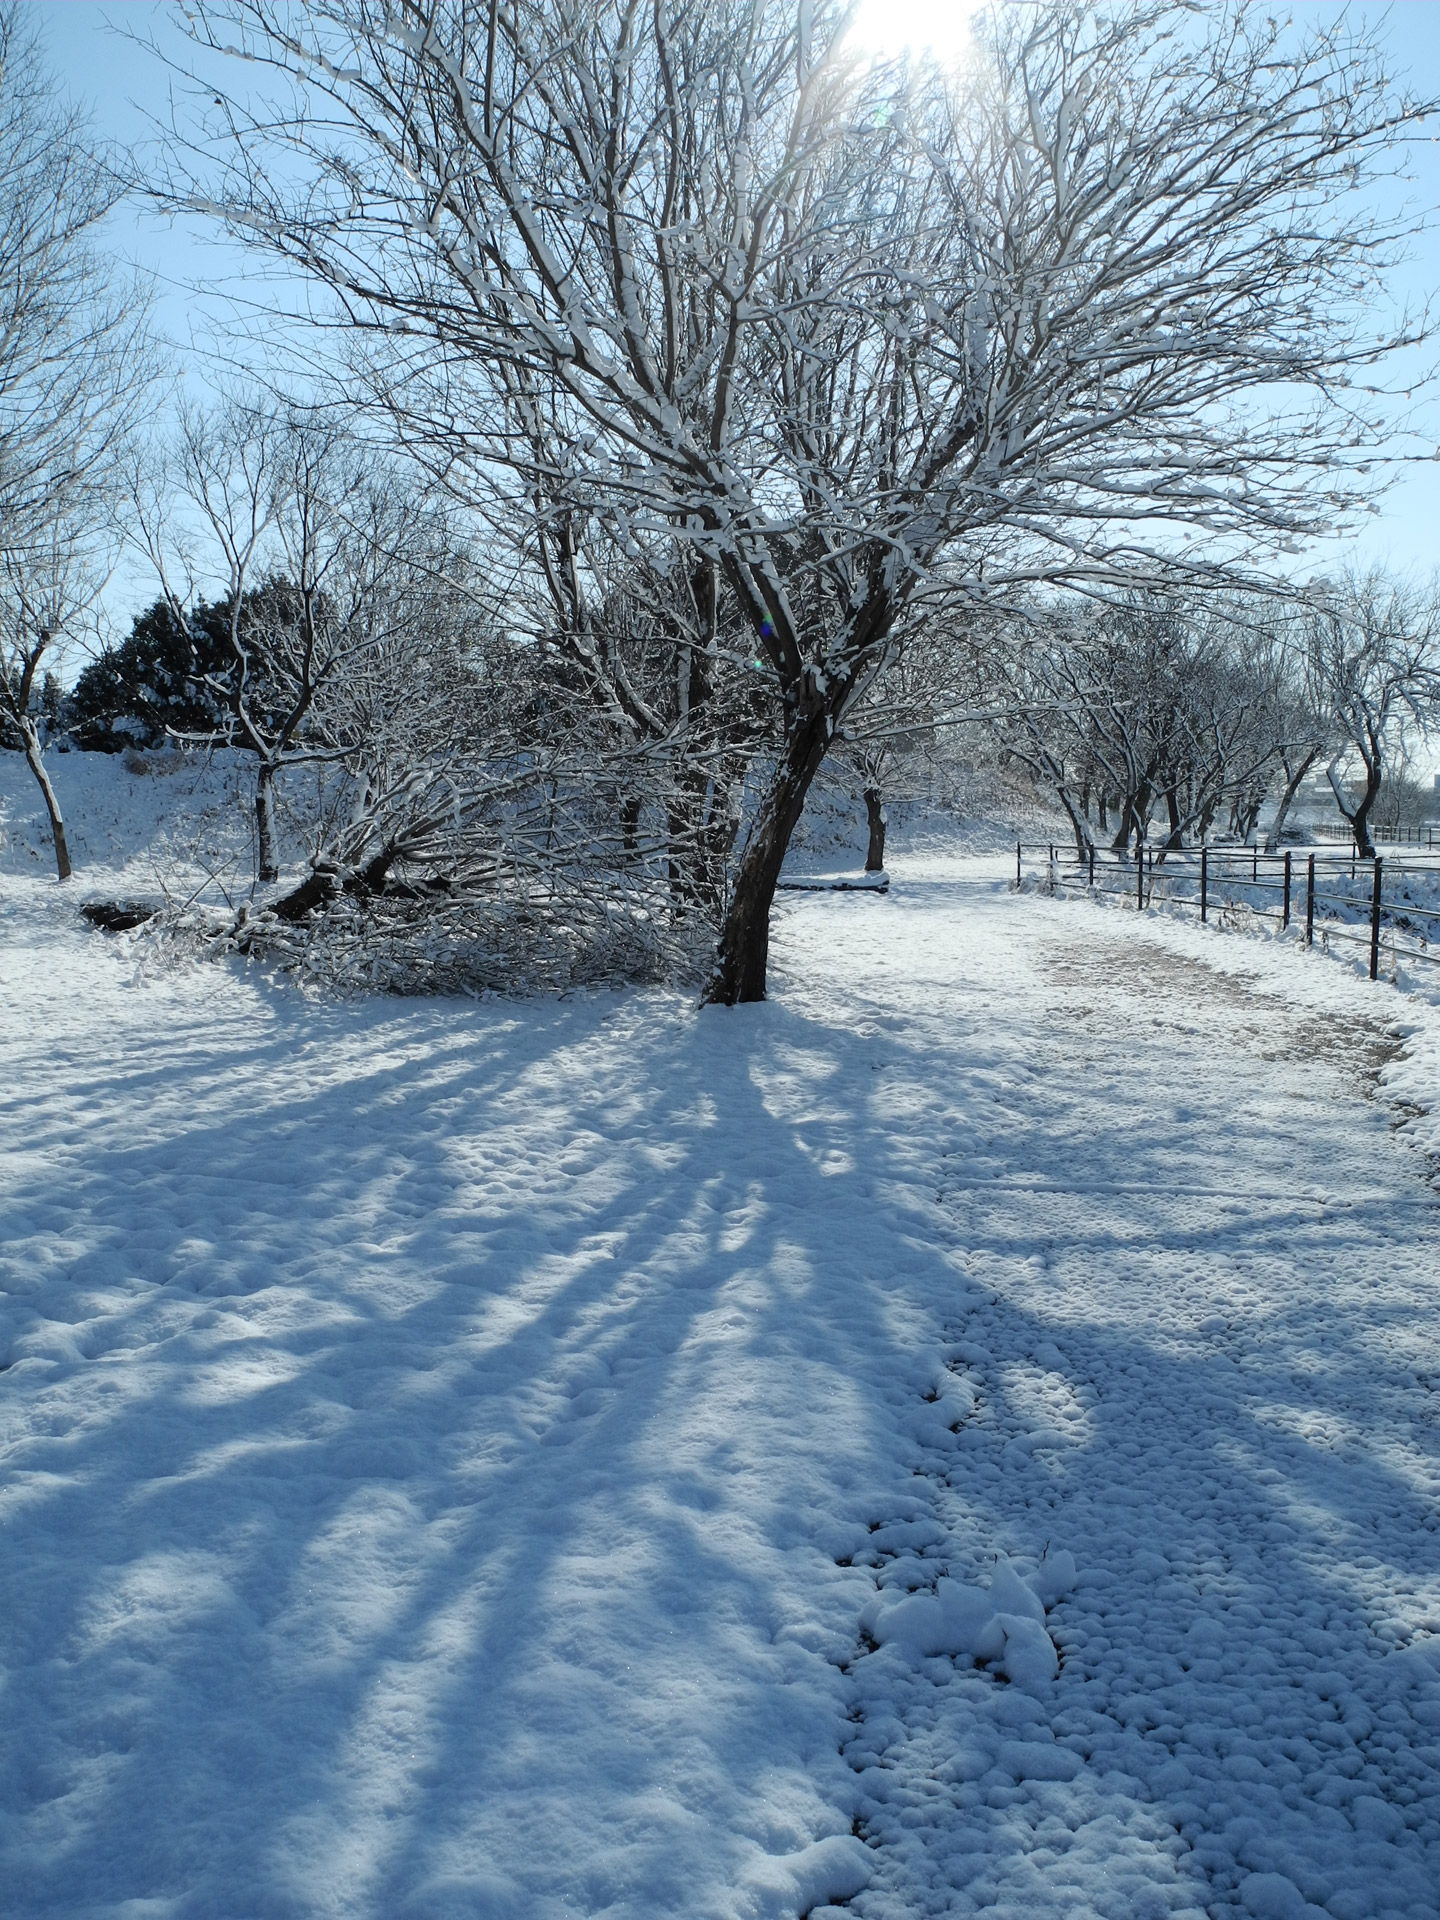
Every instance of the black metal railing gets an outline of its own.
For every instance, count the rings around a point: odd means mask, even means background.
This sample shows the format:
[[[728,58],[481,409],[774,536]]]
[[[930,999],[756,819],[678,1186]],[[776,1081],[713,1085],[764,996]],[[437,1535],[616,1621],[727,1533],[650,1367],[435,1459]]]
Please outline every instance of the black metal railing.
[[[1276,920],[1282,932],[1303,921],[1305,944],[1345,944],[1367,948],[1369,978],[1378,979],[1382,944],[1398,959],[1440,965],[1440,860],[1362,859],[1352,850],[1347,854],[1289,849],[1269,855],[1256,847],[1211,847],[1168,851],[1143,845],[1136,854],[1092,847],[1084,857],[1057,843],[1027,846],[1016,841],[1016,884],[1023,884],[1028,867],[1054,887],[1069,886],[1130,900],[1139,911],[1160,905],[1197,911],[1202,923],[1223,915]]]
[[[1412,826],[1392,821],[1371,827],[1371,838],[1375,843],[1410,845],[1429,851],[1440,851],[1440,823],[1430,822]],[[1323,823],[1303,830],[1312,838],[1321,841],[1353,841],[1353,831],[1347,823]]]

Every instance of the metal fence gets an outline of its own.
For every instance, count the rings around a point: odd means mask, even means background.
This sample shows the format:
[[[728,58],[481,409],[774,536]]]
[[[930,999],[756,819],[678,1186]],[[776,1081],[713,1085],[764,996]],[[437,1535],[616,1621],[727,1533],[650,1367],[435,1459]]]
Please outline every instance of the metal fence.
[[[1404,825],[1394,821],[1371,827],[1371,839],[1377,843],[1411,845],[1430,851],[1440,850],[1440,823],[1428,822],[1416,826]],[[1352,828],[1345,823],[1324,823],[1305,829],[1315,840],[1348,842],[1353,840]]]
[[[1229,847],[1163,852],[1143,845],[1136,855],[1092,848],[1084,858],[1056,844],[1026,846],[1016,841],[1016,884],[1023,883],[1027,866],[1054,886],[1066,884],[1130,900],[1139,911],[1160,904],[1197,911],[1202,923],[1227,913],[1275,920],[1282,930],[1303,924],[1305,945],[1353,944],[1368,950],[1369,979],[1378,979],[1382,945],[1398,959],[1440,965],[1437,934],[1440,929],[1440,859],[1361,858],[1354,852],[1288,850],[1269,855],[1256,848]]]

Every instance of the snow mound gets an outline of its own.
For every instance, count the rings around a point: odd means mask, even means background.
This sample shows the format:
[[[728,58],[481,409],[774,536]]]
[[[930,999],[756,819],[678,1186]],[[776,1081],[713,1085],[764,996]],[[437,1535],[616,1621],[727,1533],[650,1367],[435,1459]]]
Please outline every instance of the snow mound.
[[[888,1603],[881,1595],[865,1609],[861,1624],[879,1645],[897,1644],[914,1659],[939,1655],[966,1656],[987,1663],[1027,1690],[1039,1690],[1056,1676],[1059,1656],[1045,1628],[1045,1602],[1040,1589],[1057,1598],[1075,1582],[1074,1560],[1068,1553],[1048,1556],[1034,1580],[1026,1582],[1006,1557],[999,1555],[988,1591],[943,1576],[932,1593],[916,1593]]]
[[[796,1913],[809,1914],[834,1902],[849,1901],[869,1884],[872,1874],[870,1855],[861,1841],[850,1835],[832,1835],[788,1856],[768,1857],[746,1876],[740,1913],[748,1920],[783,1920]]]

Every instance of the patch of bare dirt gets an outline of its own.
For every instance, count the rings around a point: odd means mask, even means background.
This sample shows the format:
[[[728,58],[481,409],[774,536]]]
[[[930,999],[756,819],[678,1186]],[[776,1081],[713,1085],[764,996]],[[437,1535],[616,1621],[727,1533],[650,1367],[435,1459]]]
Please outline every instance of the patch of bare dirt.
[[[1291,1008],[1276,994],[1259,990],[1253,977],[1217,969],[1202,961],[1141,940],[1088,947],[1083,962],[1070,947],[1053,946],[1040,952],[1040,964],[1059,987],[1085,995],[1085,1006],[1077,1011],[1112,1018],[1116,1000],[1154,1002],[1155,1023],[1190,1032],[1186,1006],[1225,1009],[1242,1017],[1226,1021],[1228,1036],[1267,1062],[1323,1061],[1374,1094],[1385,1068],[1403,1054],[1403,1041],[1380,1020],[1323,1014]]]

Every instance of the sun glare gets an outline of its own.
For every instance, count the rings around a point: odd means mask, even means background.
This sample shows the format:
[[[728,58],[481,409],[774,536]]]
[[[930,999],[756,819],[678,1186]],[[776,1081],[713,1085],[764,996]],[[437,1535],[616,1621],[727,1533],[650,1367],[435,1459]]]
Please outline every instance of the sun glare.
[[[861,0],[849,36],[853,44],[876,54],[894,56],[908,49],[914,52],[929,51],[947,63],[963,60],[972,43],[971,22],[976,7],[972,0]]]

